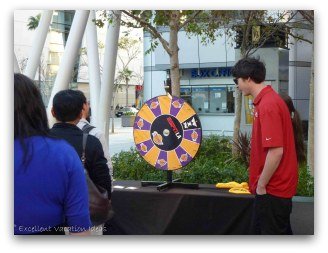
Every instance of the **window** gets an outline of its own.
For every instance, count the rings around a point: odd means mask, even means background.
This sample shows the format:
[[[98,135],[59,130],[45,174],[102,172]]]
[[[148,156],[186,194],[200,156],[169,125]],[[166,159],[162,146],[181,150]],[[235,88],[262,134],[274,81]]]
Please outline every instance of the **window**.
[[[208,113],[209,111],[209,104],[208,87],[206,86],[202,86],[196,87],[198,86],[193,86],[192,89],[192,105],[196,112],[199,113]]]
[[[210,94],[210,108],[209,112],[214,113],[226,113],[227,111],[227,91],[226,87],[211,87],[209,88]]]
[[[180,89],[180,97],[185,100],[188,104],[192,105],[191,89],[191,87],[186,87],[182,86]]]
[[[234,85],[230,85],[228,86],[227,87],[227,113],[234,113],[235,111],[235,96],[234,98],[235,87]]]
[[[59,65],[60,63],[61,53],[55,52],[49,52],[49,64],[52,65]]]
[[[202,86],[181,86],[180,91],[181,97],[188,103],[192,106],[197,113],[205,114],[224,113],[234,113],[234,85],[204,85]]]

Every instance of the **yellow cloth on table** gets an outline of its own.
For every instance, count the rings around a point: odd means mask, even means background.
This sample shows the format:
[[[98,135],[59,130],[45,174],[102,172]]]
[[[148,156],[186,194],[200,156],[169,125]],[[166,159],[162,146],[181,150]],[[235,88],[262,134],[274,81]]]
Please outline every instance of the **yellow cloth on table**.
[[[226,183],[218,183],[216,184],[216,188],[223,189],[230,189],[229,191],[230,193],[243,194],[250,194],[249,189],[248,183],[246,182],[239,183],[234,181]]]
[[[231,193],[240,194],[251,194],[248,189],[244,188],[237,187],[239,188],[232,188],[228,191]]]
[[[216,184],[216,188],[230,189],[231,188],[244,188],[248,189],[249,187],[248,188],[248,183],[246,182],[239,183],[234,181],[230,181],[232,182],[224,183],[218,183]]]

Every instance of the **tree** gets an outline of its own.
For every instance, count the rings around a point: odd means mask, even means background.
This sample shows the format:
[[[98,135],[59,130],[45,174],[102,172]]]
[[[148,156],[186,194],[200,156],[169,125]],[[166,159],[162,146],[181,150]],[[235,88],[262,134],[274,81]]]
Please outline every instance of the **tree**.
[[[27,23],[28,30],[35,30],[38,26],[40,21],[41,15],[41,13],[40,13],[35,16],[30,16],[28,20],[28,25]]]
[[[120,61],[117,61],[116,68],[117,69],[114,84],[112,103],[113,110],[116,107],[115,99],[119,88],[122,88],[122,85],[125,85],[126,89],[126,105],[128,105],[128,86],[133,79],[135,83],[142,83],[143,77],[141,74],[134,71],[130,69],[130,64],[140,56],[140,40],[127,36],[129,35],[128,30],[125,36],[119,39],[118,46],[118,52],[117,57]],[[79,72],[81,67],[88,67],[88,62],[87,58],[88,52],[86,47],[82,47],[80,51],[80,62],[78,70]],[[114,133],[114,113],[111,113],[112,125],[112,133]],[[99,51],[105,47],[103,43],[99,41],[98,46]],[[103,67],[100,63],[100,73],[103,74]]]
[[[134,39],[129,38],[127,35],[119,39],[118,47],[119,49],[118,54],[118,58],[120,62],[121,63],[117,64],[118,71],[117,82],[119,83],[123,81],[125,83],[126,89],[126,106],[128,106],[128,87],[130,80],[136,76],[136,74],[129,67],[129,66],[133,60],[137,59],[140,53],[140,40]]]
[[[119,60],[117,63],[117,75],[114,82],[114,89],[112,103],[114,109],[116,104],[115,99],[119,88],[121,88],[124,82],[126,89],[126,106],[128,106],[128,90],[129,84],[132,79],[136,79],[139,81],[140,74],[133,71],[129,68],[131,62],[139,57],[140,51],[140,40],[135,39],[128,37],[128,31],[125,36],[119,39],[118,46],[119,50],[117,56]],[[114,118],[113,120],[114,115],[112,115],[112,133],[114,133]]]
[[[241,58],[250,56],[255,53],[258,49],[274,35],[280,32],[290,36],[297,40],[301,40],[312,44],[313,49],[313,41],[306,39],[302,35],[298,34],[297,29],[303,27],[306,20],[310,25],[309,29],[313,31],[314,21],[314,11],[292,11],[288,10],[286,11],[277,11],[273,13],[268,13],[268,11],[240,11],[241,23],[232,26],[233,30],[241,34],[241,38],[236,37],[237,41],[241,39],[240,49],[241,53]],[[313,59],[312,57],[311,73],[309,110],[308,155],[308,166],[313,174],[314,158],[313,152],[314,120],[314,107],[313,103],[314,99],[313,95],[314,93],[313,74]],[[236,115],[234,123],[234,131],[233,140],[237,143],[240,129],[241,117],[242,96],[240,92],[237,90],[236,107]],[[261,32],[259,39],[254,41],[254,30],[259,27]],[[295,21],[295,16],[299,13],[305,18],[296,20]],[[279,41],[279,37],[275,37],[277,38],[276,44],[279,45],[285,41]],[[237,150],[233,147],[233,154],[237,154]]]
[[[212,29],[205,29],[206,22],[197,22],[203,19],[208,15],[208,11],[196,10],[130,10],[122,10],[122,16],[121,25],[133,28],[141,28],[150,33],[152,39],[151,43],[151,47],[147,52],[155,49],[158,45],[160,43],[169,56],[170,60],[170,74],[172,90],[172,95],[179,97],[180,95],[180,78],[179,63],[178,50],[179,52],[178,43],[178,32],[184,29],[191,33],[198,33],[206,35],[213,38],[214,30]],[[104,11],[101,18],[95,21],[98,26],[103,26],[103,20],[107,20],[110,19],[105,11]],[[169,39],[168,41],[162,36],[160,28],[164,26],[169,28]]]
[[[38,27],[41,17],[41,13],[40,13],[35,16],[30,16],[28,20],[28,25],[27,23],[28,30],[34,30]],[[41,88],[41,71],[42,73],[41,67],[42,65],[41,60],[40,58],[39,67],[39,83],[38,83],[40,90]]]
[[[127,67],[126,67],[122,70],[118,72],[117,80],[118,86],[117,84],[118,88],[122,82],[123,81],[126,87],[126,106],[128,106],[128,87],[129,83],[133,76],[133,71],[131,70]]]
[[[222,15],[222,11],[219,11],[221,17],[224,16],[226,27],[226,34],[232,38],[236,43],[240,50],[240,59],[252,56],[252,55],[268,41],[274,39],[277,46],[284,45],[285,41],[281,41],[280,36],[274,36],[278,33],[288,34],[287,24],[289,24],[296,14],[290,11],[279,11],[271,12],[264,10],[233,10],[231,11],[225,11],[224,15]],[[238,137],[240,133],[242,106],[242,95],[240,91],[236,90],[234,127],[233,138],[234,143],[238,143]],[[222,19],[218,25],[215,17],[219,15],[214,11],[214,16],[210,19],[211,26],[218,27],[222,26]],[[233,155],[237,155],[238,151],[234,145],[232,151]]]
[[[255,53],[257,49],[261,47],[266,41],[269,37],[270,31],[264,29],[264,34],[261,34],[254,42],[252,34],[254,28],[259,26],[259,25],[264,23],[265,15],[268,13],[265,11],[259,10],[254,10],[246,11],[248,10],[243,10],[236,13],[232,13],[228,16],[233,17],[239,16],[239,18],[235,19],[234,24],[232,27],[232,32],[239,33],[240,37],[234,36],[236,42],[240,42],[240,59],[248,57]],[[237,143],[240,132],[241,121],[242,105],[242,94],[237,88],[234,94],[236,94],[234,127],[233,138],[233,142]],[[232,151],[233,155],[237,155],[238,151],[234,145]]]

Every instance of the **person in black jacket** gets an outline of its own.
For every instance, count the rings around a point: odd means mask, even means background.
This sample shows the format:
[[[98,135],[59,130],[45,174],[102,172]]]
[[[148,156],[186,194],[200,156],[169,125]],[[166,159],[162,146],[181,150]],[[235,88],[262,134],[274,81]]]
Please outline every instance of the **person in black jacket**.
[[[80,91],[72,90],[64,90],[59,92],[55,95],[53,100],[52,115],[56,118],[57,122],[52,128],[50,132],[52,135],[58,138],[64,139],[73,146],[80,157],[82,156],[83,132],[76,126],[82,116],[83,100]],[[91,135],[88,135],[85,151],[86,159],[86,168],[92,181],[96,184],[106,189],[108,193],[108,198],[111,199],[111,180],[107,163],[107,159],[105,158],[102,146],[99,140],[95,137]]]

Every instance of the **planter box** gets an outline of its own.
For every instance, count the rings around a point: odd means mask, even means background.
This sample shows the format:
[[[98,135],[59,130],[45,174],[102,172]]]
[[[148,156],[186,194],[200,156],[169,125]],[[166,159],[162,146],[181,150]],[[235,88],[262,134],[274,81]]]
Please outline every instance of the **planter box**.
[[[122,127],[133,127],[133,126],[135,119],[136,116],[132,115],[122,115],[121,120],[122,118]]]
[[[292,202],[293,200],[293,207],[291,217],[291,224],[293,232],[296,235],[314,235],[314,198],[312,197],[306,197],[294,196]]]

